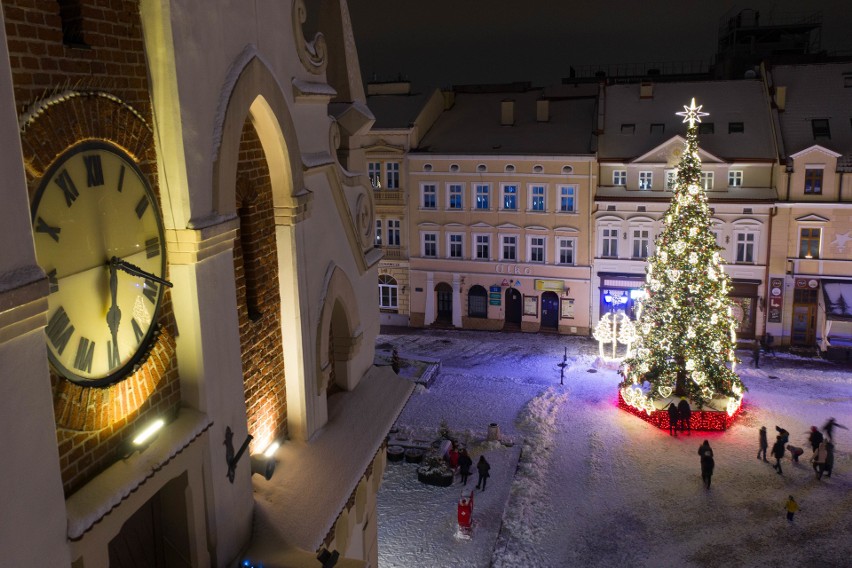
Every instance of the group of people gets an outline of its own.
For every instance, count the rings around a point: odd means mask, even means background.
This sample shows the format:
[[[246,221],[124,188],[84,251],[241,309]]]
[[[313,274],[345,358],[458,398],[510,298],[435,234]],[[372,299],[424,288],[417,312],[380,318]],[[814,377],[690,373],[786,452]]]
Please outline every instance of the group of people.
[[[676,437],[678,430],[682,431],[687,430],[691,435],[691,428],[690,424],[691,414],[691,408],[687,399],[682,397],[680,401],[677,405],[672,401],[668,407],[669,425],[669,433]]]
[[[461,478],[461,484],[466,485],[473,463],[472,459],[465,448],[457,449],[456,444],[453,443],[446,456],[449,467],[454,471],[458,471]],[[484,455],[480,456],[476,466],[478,474],[478,482],[476,488],[485,491],[487,480],[490,476],[490,464],[486,459]]]
[[[811,460],[817,479],[821,480],[824,475],[830,478],[834,462],[834,446],[833,437],[835,428],[849,429],[840,424],[832,416],[824,425],[821,432],[816,426],[812,426],[808,435],[808,441],[812,448],[813,454]],[[777,436],[770,453],[776,459],[773,467],[779,475],[782,474],[781,460],[784,456],[786,451],[790,451],[793,461],[797,462],[804,450],[795,446],[788,444],[790,432],[776,425]],[[761,426],[759,433],[759,449],[756,457],[767,462],[766,453],[768,446],[766,426]]]

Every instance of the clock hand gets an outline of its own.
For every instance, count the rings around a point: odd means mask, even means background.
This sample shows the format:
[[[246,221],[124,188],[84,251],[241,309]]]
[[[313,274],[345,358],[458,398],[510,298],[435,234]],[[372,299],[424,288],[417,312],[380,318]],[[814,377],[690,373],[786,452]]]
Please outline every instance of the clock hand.
[[[159,283],[168,287],[173,287],[172,283],[164,279],[154,275],[142,269],[135,265],[117,257],[111,257],[110,264],[132,275],[148,279]]]
[[[117,275],[115,257],[109,262],[111,305],[107,313],[107,323],[111,332],[114,349],[117,347],[117,339],[118,331],[121,319],[121,311],[117,304]]]

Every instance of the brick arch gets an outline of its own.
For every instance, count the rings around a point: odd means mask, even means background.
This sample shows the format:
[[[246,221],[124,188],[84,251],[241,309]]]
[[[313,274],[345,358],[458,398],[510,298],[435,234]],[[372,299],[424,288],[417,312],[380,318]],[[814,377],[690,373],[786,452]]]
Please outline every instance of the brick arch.
[[[358,302],[350,281],[342,269],[332,263],[327,270],[322,293],[323,302],[317,334],[317,395],[321,395],[328,386],[333,363],[329,356],[330,351],[330,330],[334,331],[334,355],[337,362],[343,363],[342,367],[334,367],[335,373],[339,375],[335,379],[336,384],[348,389],[352,387],[351,381],[353,377],[349,367],[361,337],[359,332],[361,324],[357,308]]]
[[[164,295],[160,319],[162,333],[152,348],[150,356],[141,368],[124,380],[102,388],[88,387],[72,383],[51,372],[60,460],[65,491],[69,492],[84,484],[91,476],[113,461],[116,449],[131,434],[132,426],[176,407],[181,400],[176,360],[175,328],[169,290]],[[67,91],[35,104],[21,120],[21,139],[30,197],[34,194],[47,170],[63,152],[76,145],[89,140],[102,140],[110,142],[121,148],[136,160],[158,198],[160,194],[157,176],[157,158],[151,128],[143,115],[115,96],[99,92]]]
[[[277,80],[252,47],[247,49],[231,69],[239,69],[233,88],[225,89],[220,100],[221,122],[214,125],[216,156],[213,166],[213,214],[230,215],[235,213],[238,153],[244,121],[250,118],[261,141],[268,163],[274,203],[277,207],[294,205],[294,193],[304,189],[301,167],[301,155],[298,145],[298,139],[287,101]]]

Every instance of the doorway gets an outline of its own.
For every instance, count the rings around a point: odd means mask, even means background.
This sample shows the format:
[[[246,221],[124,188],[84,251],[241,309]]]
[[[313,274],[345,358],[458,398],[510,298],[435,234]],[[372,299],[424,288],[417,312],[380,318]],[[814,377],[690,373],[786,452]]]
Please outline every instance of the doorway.
[[[505,293],[505,323],[507,327],[516,328],[520,328],[522,320],[522,303],[521,294],[514,288],[508,288]]]
[[[816,339],[816,320],[818,300],[818,290],[815,288],[803,288],[794,289],[793,314],[791,332],[791,345],[810,346],[815,345]]]
[[[453,302],[453,293],[452,288],[448,283],[440,282],[435,288],[437,303],[437,313],[436,322],[443,324],[452,324]]]
[[[558,330],[559,310],[559,299],[556,293],[551,291],[547,291],[542,294],[541,299],[541,327],[548,330]]]

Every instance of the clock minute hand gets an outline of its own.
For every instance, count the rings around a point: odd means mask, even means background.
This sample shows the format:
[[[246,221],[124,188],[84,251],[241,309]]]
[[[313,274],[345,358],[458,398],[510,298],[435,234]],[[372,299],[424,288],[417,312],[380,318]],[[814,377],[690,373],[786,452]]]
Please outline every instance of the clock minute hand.
[[[148,272],[131,263],[113,256],[110,261],[110,264],[132,275],[142,277],[159,283],[168,287],[173,287],[172,283],[166,280]]]

